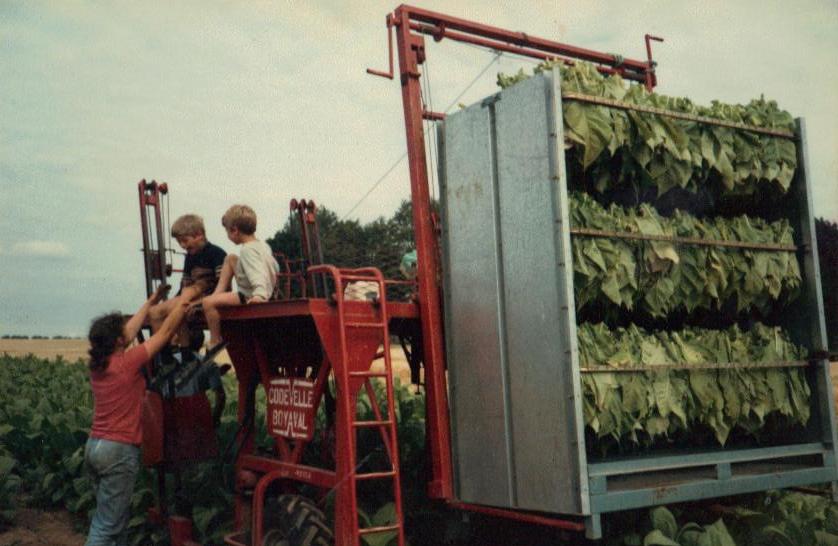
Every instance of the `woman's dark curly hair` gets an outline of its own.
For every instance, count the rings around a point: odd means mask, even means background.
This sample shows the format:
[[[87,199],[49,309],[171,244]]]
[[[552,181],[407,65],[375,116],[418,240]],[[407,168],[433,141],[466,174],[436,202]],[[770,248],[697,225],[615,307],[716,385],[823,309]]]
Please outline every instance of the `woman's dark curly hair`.
[[[89,356],[90,356],[89,367],[90,371],[104,371],[108,366],[110,357],[115,351],[119,338],[123,336],[123,329],[125,322],[123,315],[117,312],[113,312],[97,317],[92,321],[88,337],[90,343]]]

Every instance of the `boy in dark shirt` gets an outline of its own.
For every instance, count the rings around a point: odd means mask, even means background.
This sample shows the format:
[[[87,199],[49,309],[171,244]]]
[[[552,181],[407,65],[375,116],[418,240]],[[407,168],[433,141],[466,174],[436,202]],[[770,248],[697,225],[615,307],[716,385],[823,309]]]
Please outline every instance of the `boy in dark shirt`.
[[[178,243],[187,253],[185,261],[180,290],[177,297],[160,303],[151,308],[149,315],[149,321],[153,332],[157,330],[181,297],[189,299],[195,295],[204,296],[212,293],[215,288],[227,253],[219,247],[207,241],[202,217],[192,214],[188,214],[180,217],[172,224],[171,233]]]

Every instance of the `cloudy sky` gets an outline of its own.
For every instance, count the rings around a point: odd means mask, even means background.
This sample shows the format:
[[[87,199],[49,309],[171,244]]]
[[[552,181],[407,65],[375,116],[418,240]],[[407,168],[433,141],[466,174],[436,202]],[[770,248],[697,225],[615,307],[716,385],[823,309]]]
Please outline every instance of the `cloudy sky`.
[[[385,14],[397,4],[378,1],[280,2],[89,2],[1,0],[0,5],[0,334],[84,334],[91,316],[112,309],[133,310],[144,297],[136,182],[143,177],[170,182],[172,217],[192,210],[206,217],[209,239],[232,251],[218,220],[226,207],[238,201],[253,205],[259,216],[259,235],[267,238],[285,222],[291,197],[309,197],[339,213],[366,221],[392,212],[409,191],[405,160],[383,177],[405,152],[400,92],[397,83],[365,75],[365,67],[386,67]],[[602,2],[587,0],[496,2],[492,0],[415,1],[423,7],[589,48],[643,58],[643,33],[662,35],[667,40],[655,47],[661,93],[691,97],[697,102],[744,102],[763,93],[807,121],[816,214],[838,221],[838,72],[833,67],[838,44],[838,1],[739,0]],[[456,102],[469,104],[495,91],[495,74],[531,64],[457,44],[427,40],[429,96],[436,111]],[[358,206],[359,199],[380,179],[378,187]]]

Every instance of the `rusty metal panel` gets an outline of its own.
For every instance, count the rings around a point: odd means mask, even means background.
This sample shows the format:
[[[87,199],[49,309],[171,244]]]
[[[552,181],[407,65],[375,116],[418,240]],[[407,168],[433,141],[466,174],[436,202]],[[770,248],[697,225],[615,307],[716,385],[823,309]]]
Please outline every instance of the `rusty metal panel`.
[[[577,433],[578,379],[573,378],[575,351],[575,315],[573,310],[569,239],[560,223],[567,213],[560,115],[551,77],[537,77],[522,83],[448,118],[445,124],[442,162],[446,321],[457,495],[464,501],[514,508],[581,514],[580,481],[580,454],[584,459],[583,443]],[[491,424],[489,435],[482,429]]]

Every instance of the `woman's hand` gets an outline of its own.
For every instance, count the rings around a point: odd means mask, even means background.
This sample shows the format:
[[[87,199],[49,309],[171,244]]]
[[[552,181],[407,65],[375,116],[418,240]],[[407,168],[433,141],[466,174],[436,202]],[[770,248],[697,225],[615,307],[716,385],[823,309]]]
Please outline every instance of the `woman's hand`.
[[[128,346],[133,342],[146,319],[150,308],[160,302],[168,292],[171,286],[167,284],[162,284],[157,287],[154,293],[150,296],[140,308],[126,323],[123,330],[123,336]]]

